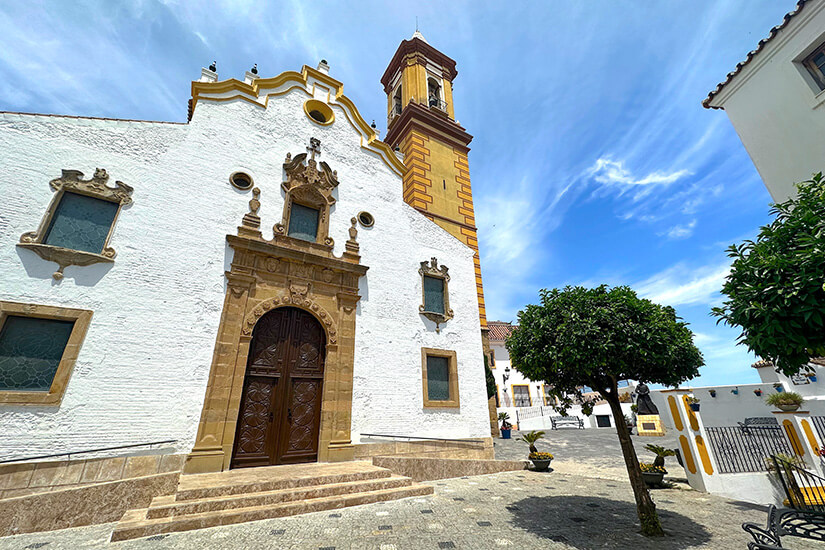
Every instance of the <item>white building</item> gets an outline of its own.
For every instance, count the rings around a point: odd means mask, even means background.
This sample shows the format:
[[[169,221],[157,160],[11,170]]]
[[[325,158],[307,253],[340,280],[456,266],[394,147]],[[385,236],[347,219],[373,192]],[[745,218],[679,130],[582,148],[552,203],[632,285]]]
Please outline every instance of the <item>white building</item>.
[[[137,121],[0,112],[0,458],[14,458],[163,442],[166,454],[186,456],[186,472],[218,471],[232,467],[313,461],[340,461],[368,455],[369,434],[484,440],[491,448],[474,251],[403,201],[402,178],[406,169],[398,155],[371,128],[324,64],[272,77],[220,80],[206,68],[200,81],[193,83],[189,123]]]
[[[813,173],[825,171],[825,30],[825,0],[799,0],[795,10],[789,13],[727,77],[702,103],[706,108],[724,109],[774,200],[780,202],[795,194],[794,183],[810,179]]]

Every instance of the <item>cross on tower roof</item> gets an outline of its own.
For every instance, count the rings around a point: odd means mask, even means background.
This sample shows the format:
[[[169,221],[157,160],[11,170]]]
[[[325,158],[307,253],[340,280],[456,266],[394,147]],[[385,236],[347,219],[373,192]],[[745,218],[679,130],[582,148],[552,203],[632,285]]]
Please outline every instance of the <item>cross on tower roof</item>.
[[[320,157],[321,152],[320,147],[320,140],[316,138],[312,137],[310,140],[310,144],[307,150],[310,155],[310,160],[315,160],[315,156],[317,153]]]

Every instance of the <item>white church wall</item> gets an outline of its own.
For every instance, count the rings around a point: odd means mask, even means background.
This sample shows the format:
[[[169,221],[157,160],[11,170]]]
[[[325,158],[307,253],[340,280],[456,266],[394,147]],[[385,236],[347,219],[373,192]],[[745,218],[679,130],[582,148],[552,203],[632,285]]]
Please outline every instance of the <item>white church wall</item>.
[[[792,183],[809,179],[813,173],[825,170],[821,144],[825,130],[825,92],[821,92],[800,62],[808,51],[825,42],[825,1],[818,0],[808,3],[764,48],[710,103],[723,107],[775,202],[781,201],[796,193]]]
[[[93,319],[60,407],[0,406],[0,456],[34,455],[172,439],[178,452],[191,451],[202,406],[225,290],[224,272],[232,258],[224,237],[236,231],[252,194],[234,189],[227,180],[233,171],[247,171],[261,190],[262,232],[269,239],[272,225],[282,219],[282,167],[286,153],[304,153],[310,137],[321,139],[322,157],[339,174],[338,201],[332,208],[330,226],[337,256],[343,251],[351,216],[364,209],[376,217],[373,229],[358,228],[363,263],[371,268],[361,282],[362,299],[358,306],[353,409],[353,434],[380,429],[442,437],[489,437],[472,251],[403,203],[401,181],[379,158],[361,148],[361,139],[336,106],[337,122],[324,128],[309,121],[301,109],[307,94],[297,90],[270,99],[266,110],[238,101],[217,103],[199,102],[190,125],[0,114],[0,299],[93,310]],[[65,268],[65,279],[57,284],[51,277],[57,266],[15,246],[22,232],[36,230],[53,195],[48,183],[66,169],[78,169],[88,178],[98,166],[134,188],[133,203],[121,212],[110,245],[118,252],[114,264]],[[421,346],[457,351],[461,410],[448,412],[422,409]],[[450,301],[456,315],[437,334],[432,324],[417,314],[421,298],[419,263],[433,256],[450,268]]]

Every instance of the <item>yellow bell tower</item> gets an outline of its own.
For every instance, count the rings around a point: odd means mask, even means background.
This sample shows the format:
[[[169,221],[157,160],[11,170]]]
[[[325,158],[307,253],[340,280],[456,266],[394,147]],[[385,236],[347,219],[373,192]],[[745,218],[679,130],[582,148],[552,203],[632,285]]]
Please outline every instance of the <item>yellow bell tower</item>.
[[[388,98],[388,130],[385,140],[393,149],[398,148],[403,155],[407,170],[403,180],[404,200],[413,207],[474,250],[477,293],[485,351],[488,347],[486,336],[487,325],[468,161],[469,144],[473,138],[455,120],[452,99],[452,84],[457,74],[456,62],[430,45],[417,30],[410,39],[401,42],[381,80]]]

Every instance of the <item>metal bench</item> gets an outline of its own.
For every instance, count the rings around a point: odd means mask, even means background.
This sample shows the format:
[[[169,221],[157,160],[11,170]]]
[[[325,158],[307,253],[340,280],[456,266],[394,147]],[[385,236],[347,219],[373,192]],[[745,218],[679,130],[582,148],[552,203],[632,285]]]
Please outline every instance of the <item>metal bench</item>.
[[[789,508],[778,509],[773,505],[769,507],[767,527],[763,528],[755,523],[747,522],[742,524],[742,528],[752,536],[754,541],[748,543],[748,550],[782,550],[781,536],[791,536],[811,540],[825,542],[825,512],[793,509]]]
[[[777,430],[781,429],[777,420],[775,417],[751,417],[745,418],[744,422],[738,422],[739,427],[744,435],[750,435],[752,428],[760,429]]]
[[[555,430],[561,427],[565,427],[567,426],[582,429],[584,429],[584,424],[583,419],[573,416],[551,416],[552,429]]]

